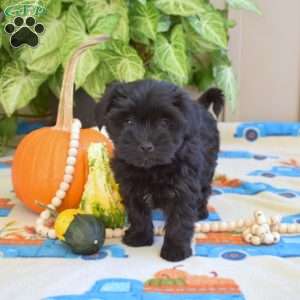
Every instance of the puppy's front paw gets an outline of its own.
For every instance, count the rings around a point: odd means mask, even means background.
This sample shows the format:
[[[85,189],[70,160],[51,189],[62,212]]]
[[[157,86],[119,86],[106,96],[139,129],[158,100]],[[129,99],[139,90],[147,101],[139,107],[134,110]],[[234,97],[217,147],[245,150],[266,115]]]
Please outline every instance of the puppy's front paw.
[[[153,232],[139,232],[128,229],[128,230],[125,231],[125,234],[123,238],[123,243],[124,243],[129,246],[136,247],[149,246],[153,244]]]
[[[161,250],[161,252],[160,256],[166,260],[174,262],[183,260],[186,258],[190,257],[192,254],[192,250],[189,244],[187,245],[174,245],[173,243],[165,241]]]

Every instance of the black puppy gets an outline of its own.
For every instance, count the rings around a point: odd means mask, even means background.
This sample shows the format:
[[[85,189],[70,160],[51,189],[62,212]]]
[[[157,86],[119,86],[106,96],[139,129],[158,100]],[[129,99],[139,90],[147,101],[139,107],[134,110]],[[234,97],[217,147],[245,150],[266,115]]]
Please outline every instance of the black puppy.
[[[191,241],[193,234],[194,222],[207,217],[207,201],[211,191],[211,183],[216,165],[217,156],[219,148],[219,137],[215,118],[208,112],[208,108],[212,103],[215,114],[219,114],[223,106],[224,101],[222,92],[217,89],[209,89],[197,102],[193,102],[186,92],[174,85],[166,82],[146,80],[129,83],[121,83],[113,84],[106,92],[102,100],[96,107],[96,122],[100,129],[104,124],[115,146],[115,156],[112,162],[112,168],[116,177],[127,210],[130,227],[125,233],[123,241],[127,245],[136,247],[149,245],[153,244],[153,226],[151,216],[151,208],[161,208],[166,215],[165,237],[163,246],[161,250],[161,257],[170,261],[180,261],[192,254]]]

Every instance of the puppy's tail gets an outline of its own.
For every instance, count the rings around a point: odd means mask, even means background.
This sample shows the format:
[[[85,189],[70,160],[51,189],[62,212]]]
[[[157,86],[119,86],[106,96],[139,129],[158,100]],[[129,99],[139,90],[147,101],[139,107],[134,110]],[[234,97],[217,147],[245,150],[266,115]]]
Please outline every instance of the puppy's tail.
[[[222,110],[224,106],[224,95],[222,91],[220,89],[216,88],[212,88],[208,90],[203,94],[202,94],[198,100],[199,104],[203,105],[206,109],[209,109],[210,106],[213,105],[213,111],[217,117],[218,117]]]

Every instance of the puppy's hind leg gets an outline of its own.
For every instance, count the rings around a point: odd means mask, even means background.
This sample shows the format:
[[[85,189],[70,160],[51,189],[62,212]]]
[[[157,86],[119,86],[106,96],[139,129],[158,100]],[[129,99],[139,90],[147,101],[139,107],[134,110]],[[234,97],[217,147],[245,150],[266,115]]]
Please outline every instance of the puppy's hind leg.
[[[124,236],[123,241],[126,245],[134,247],[148,246],[153,244],[153,228],[151,210],[150,208],[137,201],[131,200],[126,206],[127,209],[128,219],[130,226],[126,231]]]
[[[211,194],[211,186],[209,185],[207,185],[202,188],[202,190],[201,195],[198,200],[198,220],[202,220],[207,219],[209,214],[207,204],[208,206],[208,200]]]

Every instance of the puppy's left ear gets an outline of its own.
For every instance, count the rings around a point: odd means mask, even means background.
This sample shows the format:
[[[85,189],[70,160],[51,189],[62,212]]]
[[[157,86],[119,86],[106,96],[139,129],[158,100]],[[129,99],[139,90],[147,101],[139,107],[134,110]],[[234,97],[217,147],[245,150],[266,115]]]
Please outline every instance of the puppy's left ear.
[[[118,83],[114,83],[107,87],[105,92],[101,99],[100,100],[96,105],[95,112],[95,120],[97,127],[98,125],[99,131],[106,123],[106,117],[108,113],[112,106],[115,95],[116,89],[117,89],[119,85]]]

